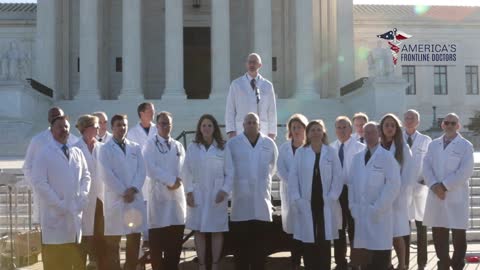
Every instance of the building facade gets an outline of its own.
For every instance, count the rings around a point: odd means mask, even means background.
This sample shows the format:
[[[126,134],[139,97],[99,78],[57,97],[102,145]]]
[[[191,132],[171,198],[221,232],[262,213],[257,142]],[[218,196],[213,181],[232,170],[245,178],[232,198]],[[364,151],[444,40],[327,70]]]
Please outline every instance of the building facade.
[[[36,4],[0,4],[0,94],[3,111],[0,115],[0,133],[6,139],[0,143],[0,148],[5,155],[22,155],[29,138],[46,126],[46,108],[54,104],[62,107],[74,120],[78,115],[102,109],[109,114],[128,113],[131,126],[137,122],[136,105],[145,100],[153,102],[159,110],[172,111],[175,119],[174,134],[193,129],[197,118],[204,113],[211,113],[223,123],[226,96],[230,81],[245,73],[245,56],[251,52],[258,52],[263,58],[262,75],[273,82],[278,98],[277,103],[279,124],[284,123],[293,112],[302,112],[310,118],[324,118],[332,136],[334,118],[339,115],[351,115],[357,111],[364,111],[376,118],[389,111],[399,114],[407,108],[415,108],[422,113],[422,129],[429,129],[437,118],[449,111],[457,111],[465,120],[473,116],[480,101],[478,86],[478,66],[480,62],[476,44],[480,44],[480,11],[478,7],[432,7],[420,10],[412,6],[391,6],[353,5],[351,0],[329,1],[307,0],[245,0],[239,1],[217,0],[101,0],[81,1],[43,0]],[[384,80],[365,80],[369,75],[368,57],[372,49],[388,43],[375,37],[394,28],[413,36],[403,44],[454,44],[457,48],[455,61],[401,61],[401,55],[391,78]],[[25,86],[24,78],[31,78],[53,93],[51,98]],[[342,88],[351,90],[349,94],[342,95]]]

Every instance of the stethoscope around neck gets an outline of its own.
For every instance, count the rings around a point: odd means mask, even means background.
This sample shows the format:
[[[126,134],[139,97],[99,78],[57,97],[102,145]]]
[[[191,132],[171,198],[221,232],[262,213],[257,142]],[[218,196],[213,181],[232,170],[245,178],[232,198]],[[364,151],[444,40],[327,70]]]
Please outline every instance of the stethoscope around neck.
[[[160,143],[159,138],[158,140],[158,136],[155,136],[155,145],[158,151],[162,154],[166,154],[168,153],[170,149],[167,149],[169,148],[163,145],[165,144]],[[178,154],[178,148],[177,150],[177,156]],[[176,148],[176,145],[175,146]]]

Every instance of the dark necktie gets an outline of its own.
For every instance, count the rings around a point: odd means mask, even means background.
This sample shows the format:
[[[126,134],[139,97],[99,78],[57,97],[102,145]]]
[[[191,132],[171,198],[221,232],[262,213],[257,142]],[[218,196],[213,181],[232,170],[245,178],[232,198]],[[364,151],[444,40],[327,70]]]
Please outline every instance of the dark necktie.
[[[69,149],[67,145],[63,145],[62,148],[61,148],[64,154],[69,161]]]
[[[165,142],[165,143],[169,151],[170,149],[171,151],[171,145],[167,139]]]
[[[371,153],[370,150],[367,150],[366,154],[365,155],[365,165],[366,165],[371,157]]]
[[[344,143],[342,143],[339,149],[339,153],[338,154],[341,164],[341,165],[343,169],[344,157]]]
[[[124,154],[126,154],[126,147],[125,142],[117,142],[117,145],[120,147]]]
[[[254,90],[255,92],[256,88],[256,80],[255,79],[251,79],[250,84],[252,88],[252,90]]]
[[[361,144],[362,143],[364,143],[364,138],[362,136],[360,139]]]
[[[413,140],[412,140],[411,136],[408,136],[407,141],[407,143],[409,146],[411,148],[413,144]]]
[[[253,91],[255,92],[257,104],[259,104],[260,100],[260,95],[259,90],[256,86],[256,81],[257,80],[253,79],[250,81],[250,85],[251,85]]]

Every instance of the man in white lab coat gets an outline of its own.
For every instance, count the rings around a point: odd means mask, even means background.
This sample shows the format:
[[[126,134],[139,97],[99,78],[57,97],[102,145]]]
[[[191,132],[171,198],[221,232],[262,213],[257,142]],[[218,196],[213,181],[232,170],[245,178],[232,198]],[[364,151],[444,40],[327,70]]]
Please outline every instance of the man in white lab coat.
[[[31,175],[31,180],[40,204],[42,235],[42,257],[44,268],[49,270],[82,269],[81,252],[79,242],[82,236],[82,213],[87,205],[91,179],[83,153],[79,148],[68,146],[69,130],[70,126],[66,116],[62,115],[51,119],[51,126],[50,131],[53,138],[35,155]]]
[[[356,133],[352,134],[352,138],[361,142],[361,143],[365,143],[364,140],[364,133],[363,128],[365,124],[369,121],[368,115],[362,112],[358,112],[353,115],[352,119],[355,132]]]
[[[127,139],[140,145],[141,150],[149,139],[153,138],[157,133],[157,129],[155,125],[152,121],[155,114],[155,108],[153,104],[149,102],[145,102],[138,105],[137,112],[140,122],[133,127],[129,130],[127,135]],[[145,204],[148,204],[149,197],[150,191],[150,179],[147,177],[143,186],[143,190],[142,190],[145,200]],[[146,243],[149,240],[148,229],[143,233],[143,239]]]
[[[105,236],[107,248],[105,255],[107,259],[106,266],[107,269],[120,270],[120,263],[119,248],[121,237],[125,235],[127,239],[126,246],[126,260],[124,270],[132,270],[136,269],[139,254],[141,233],[146,230],[146,209],[142,193],[142,189],[146,175],[146,171],[143,157],[140,146],[136,143],[132,142],[125,138],[128,128],[128,121],[126,115],[114,115],[111,120],[113,138],[100,148],[97,168],[100,179],[104,181],[104,188],[105,192],[104,199],[105,229]]]
[[[42,132],[37,134],[32,138],[27,150],[24,161],[23,167],[23,171],[26,183],[31,186],[31,173],[33,165],[33,161],[42,148],[49,144],[52,140],[52,134],[50,126]],[[39,224],[40,222],[39,204],[37,196],[33,195],[32,220],[32,224]],[[61,108],[57,107],[51,107],[48,112],[48,122],[51,126],[52,120],[60,116],[65,116],[64,112]],[[68,138],[67,144],[71,146],[75,144],[79,140],[74,135],[70,134]]]
[[[354,222],[349,207],[349,196],[351,196],[348,191],[348,177],[354,155],[364,150],[366,146],[352,137],[352,123],[347,116],[338,116],[335,122],[335,125],[337,140],[330,144],[335,150],[341,164],[342,170],[342,183],[344,183],[343,189],[339,199],[342,210],[342,222],[343,220],[342,228],[339,233],[339,238],[334,241],[334,254],[336,266],[336,270],[347,270],[347,252],[346,231],[348,231],[349,240],[351,247],[353,247],[354,231]]]
[[[278,155],[277,147],[272,139],[260,133],[259,118],[255,113],[248,113],[244,118],[244,132],[228,141],[225,153],[227,176],[233,177],[232,204],[232,210],[230,218],[232,223],[231,229],[235,239],[235,269],[239,270],[252,269],[264,269],[266,256],[265,241],[269,226],[272,221],[271,186]]]
[[[427,226],[431,226],[436,254],[439,260],[437,264],[439,270],[449,269],[460,270],[465,266],[464,258],[467,250],[466,233],[469,223],[469,180],[473,173],[474,161],[472,144],[458,133],[460,126],[460,118],[454,113],[448,113],[441,124],[444,134],[431,142],[424,160],[423,173],[426,183],[429,188],[423,223]],[[449,234],[451,230],[454,250],[452,259],[449,254]]]
[[[413,160],[412,164],[414,173],[413,172],[414,182],[413,189],[411,192],[412,196],[408,198],[409,214],[409,220],[415,220],[417,236],[417,264],[419,270],[423,270],[427,263],[427,229],[423,224],[423,219],[428,190],[423,177],[423,160],[426,154],[429,145],[432,140],[426,135],[420,133],[417,129],[420,122],[420,115],[416,110],[410,109],[404,115],[404,123],[405,129],[403,134],[404,136],[404,140],[409,146],[411,150]],[[407,248],[410,242],[410,234],[404,238]],[[409,255],[409,248],[407,249],[406,258],[407,267],[408,269]]]
[[[246,114],[253,111],[259,118],[261,132],[273,139],[277,136],[277,122],[276,97],[272,83],[260,75],[259,71],[262,65],[261,56],[255,53],[251,53],[247,58],[246,67],[248,72],[231,83],[226,102],[225,121],[226,129],[229,139],[243,132],[243,121]]]
[[[148,206],[149,239],[153,269],[177,270],[182,249],[182,240],[185,226],[186,212],[186,201],[182,179],[179,177],[181,172],[185,157],[185,151],[183,145],[171,137],[170,133],[172,129],[173,120],[172,115],[168,112],[160,112],[156,117],[157,127],[158,133],[152,138],[148,140],[143,149],[148,176],[151,180],[150,199]]]
[[[379,132],[377,123],[373,122],[368,122],[364,127],[364,136],[367,148],[363,151],[356,154],[353,159],[349,177],[350,188],[353,194],[350,198],[350,209],[355,222],[354,247],[360,249],[366,249],[370,256],[370,260],[365,269],[362,265],[362,269],[373,270],[387,270],[391,264],[390,254],[393,243],[393,215],[392,211],[393,203],[400,190],[401,182],[399,165],[392,155],[379,144]]]
[[[106,143],[112,138],[112,134],[108,131],[108,117],[106,113],[101,111],[98,111],[91,114],[99,118],[99,127],[98,134],[96,137],[97,141],[102,143]]]

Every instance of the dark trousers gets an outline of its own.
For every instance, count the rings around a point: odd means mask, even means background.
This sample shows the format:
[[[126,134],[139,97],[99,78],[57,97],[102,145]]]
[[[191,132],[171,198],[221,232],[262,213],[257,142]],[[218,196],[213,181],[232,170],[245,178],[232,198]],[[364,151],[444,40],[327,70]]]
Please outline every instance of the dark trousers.
[[[183,237],[185,226],[183,225],[176,225],[160,228],[149,229],[149,238],[151,257],[152,270],[177,270],[180,261],[180,257],[182,249]]]
[[[391,264],[391,250],[369,250],[370,256],[370,262],[365,269],[368,270],[388,270]],[[364,269],[362,266],[362,270]]]
[[[301,258],[303,254],[303,246],[302,242],[293,238],[293,235],[290,235],[292,243],[291,246],[291,262],[292,266],[296,267],[301,265]]]
[[[304,265],[306,270],[331,270],[331,242],[327,240],[317,240],[316,243],[304,243],[303,247],[304,251]]]
[[[437,257],[439,260],[437,266],[439,270],[444,270],[450,269],[451,266],[453,270],[458,270],[462,269],[465,265],[464,259],[466,254],[467,247],[466,236],[466,230],[456,229],[452,229],[437,227],[433,227],[432,232],[433,240]],[[449,251],[449,239],[450,229],[452,232],[452,239],[454,250],[452,258],[450,258]]]
[[[351,247],[353,242],[354,236],[354,221],[349,208],[348,197],[348,189],[345,185],[339,199],[342,210],[342,219],[343,221],[342,228],[339,232],[339,238],[334,241],[334,252],[335,262],[337,266],[337,269],[347,269],[347,247],[346,234],[348,231],[348,237]]]
[[[248,220],[250,221],[231,222],[231,230],[233,234],[235,243],[234,259],[235,263],[235,270],[265,270],[266,254],[265,242],[268,237],[267,235],[270,222],[255,220]]]
[[[88,255],[90,261],[94,261],[97,265],[97,269],[102,270],[108,270],[105,266],[105,254],[106,244],[104,234],[104,223],[103,208],[103,204],[101,200],[97,199],[94,220],[94,227],[93,236],[82,236],[82,241],[81,245],[82,253],[82,261],[84,265],[86,265],[87,255]]]
[[[44,270],[83,270],[86,268],[85,264],[82,264],[81,253],[80,245],[75,243],[69,243],[65,244],[46,244],[42,245],[42,258]]]
[[[135,233],[126,235],[127,240],[126,243],[126,261],[124,266],[124,270],[135,270],[138,263],[138,259],[140,246],[141,233]],[[106,269],[111,270],[120,270],[120,258],[119,249],[121,238],[121,236],[105,236],[106,244],[106,264]]]
[[[417,221],[416,219],[415,224],[416,224],[417,240],[417,265],[420,267],[425,267],[427,263],[428,258],[427,249],[427,229],[425,225],[424,227],[422,221]],[[410,241],[411,243],[410,235],[406,236],[404,236],[404,240],[406,245],[406,264],[407,268],[409,267],[410,257]]]

